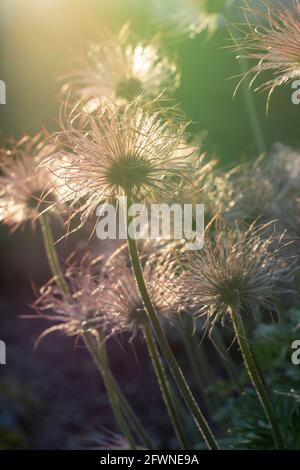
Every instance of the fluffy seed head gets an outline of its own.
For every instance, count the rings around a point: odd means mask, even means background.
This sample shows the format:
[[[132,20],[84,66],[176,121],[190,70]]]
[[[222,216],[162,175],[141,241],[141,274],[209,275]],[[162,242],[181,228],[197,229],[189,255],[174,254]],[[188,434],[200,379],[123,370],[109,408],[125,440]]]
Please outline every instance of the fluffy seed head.
[[[101,291],[103,284],[100,276],[95,274],[90,266],[71,267],[66,270],[65,275],[70,291],[70,297],[66,298],[53,280],[52,280],[41,289],[41,295],[34,304],[34,308],[45,317],[56,324],[49,328],[40,336],[40,340],[47,335],[55,331],[61,331],[69,336],[80,335],[85,331],[94,331],[103,327],[106,321],[104,312],[101,309]]]
[[[109,110],[106,102],[104,108],[99,107],[96,115],[84,114],[78,107],[74,108],[68,118],[63,131],[56,137],[60,147],[44,164],[49,165],[62,184],[61,202],[69,202],[73,214],[80,213],[83,221],[94,212],[99,204],[108,201],[114,201],[119,195],[126,194],[131,196],[135,201],[149,199],[156,192],[165,194],[174,189],[175,177],[180,177],[190,171],[189,163],[191,155],[195,151],[194,147],[182,145],[183,135],[185,131],[186,125],[175,121],[163,120],[159,111],[153,111],[142,107],[139,99],[121,109],[114,103],[110,103]]]
[[[81,59],[77,70],[67,76],[67,81],[62,90],[72,89],[81,100],[85,101],[89,110],[95,109],[101,103],[101,98],[105,97],[113,100],[119,104],[123,105],[133,100],[142,94],[151,99],[159,95],[162,91],[171,92],[179,85],[179,75],[176,70],[176,66],[165,57],[161,56],[157,47],[153,44],[145,44],[139,43],[135,45],[129,43],[129,31],[126,24],[117,36],[109,35],[99,44],[91,44],[85,58]]]
[[[274,199],[276,192],[275,184],[273,184],[268,174],[266,161],[262,158],[258,158],[253,161],[248,162],[235,167],[227,172],[216,176],[215,180],[211,182],[212,186],[211,194],[214,196],[214,200],[218,202],[218,206],[214,209],[219,210],[229,221],[242,220],[250,223],[260,217],[267,217]]]
[[[250,7],[248,1],[245,1],[245,20],[244,27],[239,24],[236,27],[236,33],[232,29],[232,36],[240,55],[256,62],[246,74],[253,76],[252,82],[261,74],[268,71],[272,73],[272,78],[266,81],[256,89],[269,90],[269,98],[276,87],[289,82],[300,77],[300,4],[295,0],[290,0],[288,6],[280,1],[261,0],[259,7]]]
[[[47,335],[55,331],[61,331],[70,336],[76,336],[88,331],[94,333],[99,329],[107,337],[124,333],[130,333],[132,338],[139,332],[142,326],[148,322],[147,315],[134,278],[131,268],[123,263],[123,253],[118,251],[113,258],[115,262],[115,269],[111,265],[112,261],[111,257],[104,262],[98,259],[82,263],[78,266],[71,266],[66,270],[65,275],[69,288],[70,294],[67,298],[52,280],[41,289],[41,295],[34,304],[34,308],[44,317],[55,323],[40,336],[40,340]],[[172,302],[174,298],[171,292],[165,293],[158,275],[157,257],[149,257],[144,266],[144,274],[152,300],[162,320],[169,319],[173,306]],[[117,261],[120,255],[122,260]]]
[[[22,223],[28,220],[34,221],[39,213],[46,209],[46,205],[48,202],[48,209],[54,202],[54,179],[52,173],[46,168],[40,168],[39,165],[54,149],[54,145],[48,145],[44,143],[42,134],[38,134],[32,138],[25,136],[17,142],[8,142],[5,148],[0,148],[0,163],[1,167],[0,184],[0,220],[12,227],[13,230],[17,229]]]
[[[142,327],[148,323],[147,313],[138,289],[131,269],[124,267],[123,268],[117,267],[116,269],[110,270],[107,285],[103,292],[102,301],[102,305],[107,317],[106,330],[111,332],[111,334],[118,334],[124,332],[130,332],[132,338],[139,332]],[[161,320],[170,320],[173,307],[174,297],[170,292],[164,292],[162,285],[159,281],[156,261],[157,260],[151,259],[144,265],[144,275],[152,302]]]
[[[259,158],[234,167],[229,172],[220,168],[207,175],[205,190],[197,197],[205,203],[206,213],[213,214],[219,212],[229,221],[241,220],[250,223],[259,218],[264,221],[277,219],[281,220],[282,205],[286,205],[287,199],[291,202],[300,196],[299,192],[300,182],[300,152],[282,144],[276,144],[268,156]]]
[[[275,294],[284,290],[283,282],[290,280],[292,273],[291,262],[282,255],[282,249],[286,246],[282,236],[278,237],[272,229],[272,223],[257,227],[253,224],[243,231],[237,224],[234,228],[217,221],[214,233],[208,233],[203,248],[197,251],[188,252],[183,259],[183,272],[179,279],[179,296],[183,305],[195,305],[199,315],[205,315],[208,325],[212,326],[220,317],[225,319],[229,308],[236,305],[244,311],[249,311],[254,314],[260,308],[270,309]]]
[[[267,162],[266,169],[266,174],[268,174],[271,181],[273,181],[280,198],[281,197],[287,196],[294,197],[300,197],[300,154],[299,149],[294,149],[286,145],[278,143],[274,147]]]
[[[276,144],[267,164],[267,174],[275,189],[274,197],[270,209],[273,218],[277,218],[282,225],[287,229],[287,234],[297,241],[290,248],[299,254],[300,218],[300,155],[299,150],[294,149],[282,144]]]

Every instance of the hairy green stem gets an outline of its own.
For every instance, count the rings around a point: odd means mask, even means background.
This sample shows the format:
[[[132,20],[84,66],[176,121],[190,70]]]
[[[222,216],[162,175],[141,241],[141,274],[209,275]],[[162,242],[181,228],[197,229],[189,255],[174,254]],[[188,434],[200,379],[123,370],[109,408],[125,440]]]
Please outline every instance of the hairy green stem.
[[[98,354],[95,352],[93,343],[89,334],[84,332],[84,339],[89,351],[94,359],[98,366],[98,359],[96,359],[95,354],[99,359],[100,364],[101,362],[101,370],[103,379],[109,400],[115,416],[117,422],[120,429],[130,445],[131,449],[136,449],[136,444],[134,438],[124,417],[122,411],[120,407],[119,397],[117,395],[111,376],[110,370],[108,365],[107,356],[105,348],[101,348],[98,350]]]
[[[209,367],[209,362],[203,358],[203,353],[206,353],[201,345],[198,349],[195,344],[194,336],[191,331],[187,331],[187,327],[184,325],[179,325],[179,330],[181,334],[186,352],[188,357],[194,379],[200,392],[203,399],[204,404],[208,411],[212,413],[215,408],[214,400],[212,398],[212,394],[207,394],[206,386],[200,372],[202,370],[207,370]],[[205,362],[205,368],[199,367],[198,360]]]
[[[216,325],[211,335],[214,342],[215,346],[220,353],[226,371],[233,384],[236,391],[241,393],[242,389],[238,374],[234,365],[234,363],[224,341],[222,335],[219,330],[217,325]]]
[[[50,222],[48,213],[43,213],[39,218],[43,239],[48,261],[53,275],[58,286],[66,298],[70,297],[69,289],[62,272],[57,254],[54,245],[54,241]]]
[[[198,427],[209,449],[218,449],[218,445],[211,429],[195,400],[193,395],[178,364],[176,359],[170,347],[164,332],[162,328],[156,311],[152,303],[144,278],[136,243],[134,239],[130,237],[129,228],[132,220],[132,216],[127,216],[127,240],[132,266],[138,288],[150,321],[156,336],[160,348],[164,356],[173,375],[176,384],[193,416]],[[128,196],[128,208],[131,204],[131,198]]]
[[[151,440],[145,431],[143,427],[132,408],[120,388],[109,368],[110,377],[119,400],[121,406],[125,415],[126,415],[134,430],[136,435],[143,441],[147,449],[153,449],[155,448]],[[102,368],[101,355],[99,358],[98,348],[105,348],[104,337],[100,330],[98,330],[98,338],[96,344],[91,353],[98,368],[102,376]]]
[[[260,373],[256,365],[255,358],[254,356],[247,338],[245,326],[238,307],[231,307],[230,312],[231,319],[240,348],[247,371],[261,403],[270,425],[275,443],[277,448],[282,449],[284,448],[284,443],[273,408],[272,404]]]
[[[39,218],[43,239],[48,261],[51,269],[52,274],[58,286],[67,300],[71,299],[69,288],[65,280],[64,275],[61,269],[55,246],[48,213],[44,213]],[[108,375],[110,376],[109,383],[110,387],[107,389],[108,395],[114,390],[113,396],[114,395],[118,396],[121,404],[126,411],[129,419],[136,425],[139,435],[144,438],[145,443],[151,448],[152,445],[150,439],[148,439],[126,399],[119,388],[108,367],[106,369],[101,367],[101,372],[104,380],[104,370],[106,374],[106,380]],[[95,352],[91,342],[87,340],[86,334],[84,337],[85,342],[94,360],[95,360]],[[109,396],[110,401],[114,406],[114,412],[119,418],[120,412],[116,410],[116,405],[119,405],[114,396],[112,398]],[[121,417],[120,423],[123,422],[123,417]],[[103,349],[106,347],[103,344]],[[125,421],[125,428],[127,425]],[[133,439],[130,438],[129,442]]]
[[[249,79],[245,78],[242,85],[243,89],[246,107],[249,119],[252,132],[256,145],[257,149],[260,154],[266,154],[267,148],[265,140],[260,123],[259,117],[257,111],[253,94],[250,88]],[[247,62],[245,58],[240,57],[238,60],[241,72],[244,74],[246,73],[248,69]]]
[[[143,327],[143,332],[144,336],[158,381],[164,401],[166,406],[175,431],[177,437],[180,445],[182,449],[189,449],[189,444],[185,434],[179,414],[173,401],[171,390],[168,381],[160,356],[156,343],[151,330],[148,326]]]

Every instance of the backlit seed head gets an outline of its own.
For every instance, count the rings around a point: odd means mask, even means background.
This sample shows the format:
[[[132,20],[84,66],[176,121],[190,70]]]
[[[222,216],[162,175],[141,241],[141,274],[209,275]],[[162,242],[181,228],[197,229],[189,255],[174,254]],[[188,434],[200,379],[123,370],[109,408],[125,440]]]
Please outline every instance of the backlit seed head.
[[[79,265],[81,266],[72,266],[67,269],[64,274],[69,288],[69,294],[67,298],[57,285],[53,279],[43,287],[40,294],[33,307],[44,317],[55,324],[43,332],[39,339],[39,341],[47,335],[55,331],[60,331],[64,333],[68,336],[76,336],[88,331],[93,333],[104,326],[106,321],[105,314],[101,308],[101,290],[103,286],[103,280],[97,269],[96,273],[91,264],[87,266]]]
[[[277,199],[287,196],[292,197],[300,197],[300,154],[299,149],[294,149],[286,145],[278,143],[274,147],[267,161],[266,170],[266,177],[268,174],[271,181],[272,180],[278,195]]]
[[[80,107],[75,106],[63,124],[64,130],[55,138],[60,150],[51,155],[44,165],[49,166],[62,184],[61,202],[69,202],[73,214],[80,213],[83,221],[96,210],[99,204],[116,200],[121,195],[130,195],[135,201],[152,199],[154,195],[160,193],[164,195],[172,192],[181,179],[191,172],[190,158],[195,151],[194,146],[182,145],[183,138],[186,128],[185,123],[163,119],[160,111],[155,111],[142,107],[140,99],[120,109],[116,104],[107,102],[98,108],[96,115],[85,114]],[[84,124],[81,117],[84,116]]]
[[[100,330],[106,338],[123,333],[130,333],[132,338],[138,333],[144,325],[148,324],[148,317],[141,297],[137,288],[131,267],[125,266],[118,262],[119,250],[114,257],[115,267],[111,267],[111,260],[105,260],[101,257],[93,259],[88,257],[83,259],[81,264],[68,267],[64,274],[69,288],[69,296],[65,295],[52,279],[41,289],[41,293],[34,306],[37,312],[55,324],[44,331],[40,337],[39,341],[47,335],[58,330],[69,336],[80,335],[88,331],[93,334]],[[174,297],[171,292],[165,292],[160,280],[157,276],[158,272],[156,258],[152,255],[144,265],[144,274],[152,301],[162,321],[171,319]],[[109,262],[109,270],[105,265]]]
[[[108,33],[100,44],[91,44],[85,56],[80,58],[77,69],[68,75],[63,90],[67,91],[71,88],[78,98],[86,103],[86,109],[95,110],[104,97],[111,99],[121,105],[127,104],[135,99],[140,95],[144,95],[149,100],[159,95],[162,91],[171,92],[179,85],[179,75],[174,64],[161,54],[157,47],[153,44],[145,44],[141,43],[131,44],[129,40],[129,28],[126,24],[116,36]]]
[[[102,301],[102,306],[106,314],[107,319],[106,330],[111,332],[111,334],[118,334],[124,332],[129,332],[132,338],[139,333],[142,327],[148,325],[148,316],[142,299],[137,287],[136,282],[131,269],[126,267],[120,267],[117,262],[117,268],[109,270],[107,285],[103,292]],[[144,276],[153,305],[162,321],[171,319],[171,315],[173,307],[174,296],[169,292],[165,292],[158,276],[157,261],[154,257],[148,260],[144,266]]]
[[[300,186],[300,156],[298,151],[282,144],[276,144],[268,156],[261,157],[234,167],[228,171],[218,168],[206,175],[206,183],[203,191],[198,193],[198,202],[202,201],[205,205],[206,214],[214,214],[219,212],[229,221],[241,220],[250,223],[259,218],[263,222],[277,219],[281,220],[282,205],[286,205],[287,198],[291,202],[300,196],[299,190]]]
[[[283,236],[278,236],[272,227],[272,223],[259,226],[253,224],[246,229],[237,225],[230,227],[227,223],[217,220],[215,227],[211,226],[206,236],[204,247],[200,250],[187,253],[182,259],[182,265],[183,271],[178,280],[179,296],[182,306],[194,304],[198,316],[204,315],[210,328],[220,318],[225,319],[229,308],[236,305],[243,311],[248,311],[255,314],[259,308],[271,309],[274,295],[284,291],[284,283],[290,280],[293,275],[292,261],[284,256],[284,249],[286,245]]]
[[[260,74],[268,71],[272,73],[272,78],[266,81],[256,89],[259,90],[269,90],[269,98],[276,87],[290,82],[300,77],[300,4],[295,0],[290,0],[287,5],[281,1],[260,0],[258,7],[251,7],[251,2],[245,1],[244,13],[245,15],[244,26],[238,25],[232,28],[232,36],[235,43],[235,47],[240,56],[256,62],[246,73],[245,76],[252,76],[252,84]]]
[[[45,158],[55,150],[55,146],[45,143],[43,134],[38,134],[32,138],[25,136],[18,141],[11,141],[7,142],[5,148],[0,149],[0,163],[1,167],[0,186],[0,220],[12,227],[13,230],[17,229],[23,222],[29,220],[33,223],[40,213],[53,207],[55,200],[55,179],[49,168],[42,168],[39,166]]]
[[[211,200],[213,208],[213,201],[217,202],[214,207],[215,211],[220,211],[225,218],[231,221],[240,220],[250,223],[260,218],[264,219],[269,217],[271,206],[274,200],[276,193],[276,185],[270,179],[267,169],[267,160],[263,158],[259,158],[252,161],[239,165],[228,171],[217,174],[215,179],[211,181]]]

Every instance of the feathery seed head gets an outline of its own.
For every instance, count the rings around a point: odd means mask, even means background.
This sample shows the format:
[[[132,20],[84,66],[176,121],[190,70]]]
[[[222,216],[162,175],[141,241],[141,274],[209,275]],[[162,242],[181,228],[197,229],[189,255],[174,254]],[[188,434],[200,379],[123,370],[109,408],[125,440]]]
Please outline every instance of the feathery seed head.
[[[78,267],[71,267],[66,270],[65,275],[70,291],[70,298],[66,298],[63,293],[57,286],[53,279],[41,289],[41,294],[34,305],[37,311],[42,313],[44,317],[56,323],[55,325],[47,329],[40,337],[40,339],[55,331],[61,331],[69,336],[80,335],[86,331],[94,331],[103,327],[105,323],[105,316],[101,308],[101,291],[103,283],[100,276],[95,275],[91,268],[82,266]]]
[[[106,330],[114,334],[125,332],[131,333],[132,338],[137,334],[143,326],[148,324],[148,317],[134,277],[131,269],[124,267],[122,268],[118,267],[109,271],[107,286],[103,291],[102,298],[102,306],[106,314],[107,319]],[[157,267],[155,258],[151,258],[145,263],[144,270],[144,275],[152,302],[161,320],[168,320],[173,307],[173,297],[171,293],[165,293],[157,275]]]
[[[290,261],[283,256],[282,251],[286,244],[283,240],[283,236],[278,237],[271,229],[272,223],[256,227],[254,223],[244,231],[237,225],[233,228],[217,220],[214,233],[207,233],[203,249],[187,253],[183,259],[183,272],[179,279],[179,297],[182,303],[192,303],[196,306],[199,315],[205,315],[209,325],[213,325],[215,321],[227,313],[229,308],[233,306],[238,306],[245,311],[249,310],[254,314],[260,308],[270,309],[275,293],[284,291],[283,283],[291,279],[293,272]]]
[[[82,111],[76,106],[72,111],[63,130],[58,136],[57,140],[60,144],[59,150],[51,155],[44,164],[49,165],[62,184],[61,202],[69,202],[73,213],[81,213],[82,221],[93,213],[99,204],[108,201],[113,201],[123,194],[130,195],[135,201],[149,199],[156,192],[165,194],[174,189],[174,176],[180,177],[190,171],[189,158],[195,151],[194,147],[188,145],[182,146],[182,142],[186,127],[184,123],[167,120],[162,120],[160,111],[147,110],[141,106],[139,99],[121,109],[113,102],[99,107],[96,115],[84,114],[85,121],[82,125]]]
[[[286,145],[278,143],[274,147],[273,151],[268,159],[266,167],[266,172],[276,187],[280,197],[285,195],[296,196],[300,197],[300,154],[299,150],[294,149]]]
[[[24,222],[27,220],[34,222],[38,214],[51,207],[55,201],[55,184],[53,174],[46,168],[40,168],[39,166],[42,162],[50,153],[54,151],[54,146],[46,144],[43,140],[43,134],[38,134],[32,138],[25,136],[17,142],[8,142],[7,149],[3,148],[0,151],[0,163],[1,167],[0,186],[0,219],[9,225],[15,230]]]
[[[234,221],[239,219],[250,223],[258,218],[267,216],[273,203],[276,193],[276,189],[271,180],[266,169],[268,163],[260,157],[252,161],[242,164],[225,173],[222,180],[216,180],[215,189],[214,194],[219,193],[217,200],[219,199],[222,214],[229,220]]]
[[[125,332],[129,332],[133,338],[148,321],[147,314],[137,287],[131,268],[117,261],[119,250],[114,258],[116,267],[107,269],[105,264],[110,262],[110,258],[100,265],[97,258],[86,265],[72,266],[66,270],[65,277],[68,283],[71,298],[66,298],[61,291],[52,280],[41,289],[41,294],[34,305],[35,309],[48,319],[55,322],[55,325],[49,328],[41,335],[40,339],[55,331],[61,331],[69,336],[80,335],[87,331],[94,333],[99,329],[107,337]],[[172,293],[163,293],[163,288],[156,274],[156,260],[151,256],[144,266],[144,275],[154,304],[161,319],[168,319],[172,308]]]
[[[267,163],[266,173],[273,184],[275,194],[270,209],[272,217],[277,218],[282,225],[287,229],[287,235],[297,240],[290,248],[299,254],[300,217],[300,155],[299,151],[282,144],[277,144],[274,149]]]
[[[245,20],[244,27],[239,24],[236,26],[237,38],[232,30],[232,36],[240,55],[256,62],[245,74],[253,76],[252,83],[261,74],[267,71],[272,72],[272,77],[261,85],[256,89],[269,90],[269,98],[276,87],[289,82],[300,77],[300,4],[295,0],[291,0],[289,6],[278,0],[274,2],[269,0],[260,0],[260,7],[250,7],[248,1],[245,1]]]
[[[227,181],[226,186],[231,189],[221,197],[223,208],[222,212],[228,219],[233,220],[239,219],[250,222],[259,218],[263,220],[281,219],[284,214],[284,208],[289,200],[289,204],[299,197],[300,173],[300,157],[299,152],[283,144],[276,144],[268,157],[260,158],[237,167],[225,174],[224,181]]]
[[[79,99],[86,102],[88,109],[96,109],[104,97],[111,99],[122,105],[132,101],[142,94],[149,99],[156,97],[163,91],[172,92],[179,84],[179,75],[176,70],[176,66],[165,57],[161,56],[157,47],[153,44],[146,44],[138,43],[134,45],[129,42],[129,28],[126,24],[117,35],[108,34],[100,44],[91,44],[85,58],[81,59],[77,70],[67,76],[67,83],[63,86],[63,91],[71,88]]]
[[[207,181],[205,197],[206,212],[213,213],[220,212],[229,221],[242,220],[249,223],[259,218],[263,220],[280,219],[280,213],[282,202],[288,197],[293,199],[299,195],[300,156],[298,152],[282,144],[277,144],[268,157],[260,157],[252,161],[236,166],[228,171],[218,170],[211,174]]]

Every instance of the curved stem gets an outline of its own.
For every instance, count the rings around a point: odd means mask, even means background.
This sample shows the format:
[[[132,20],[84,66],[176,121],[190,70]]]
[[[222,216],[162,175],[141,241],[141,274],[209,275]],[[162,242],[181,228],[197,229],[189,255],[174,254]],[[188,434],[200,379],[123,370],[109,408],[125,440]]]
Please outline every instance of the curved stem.
[[[274,440],[277,448],[282,449],[284,448],[284,444],[281,432],[279,428],[272,404],[262,378],[256,365],[254,356],[247,338],[246,332],[243,320],[238,307],[231,307],[230,312],[231,320],[233,324],[236,335],[240,348],[247,371],[258,396],[263,407],[271,428]]]
[[[103,379],[109,400],[119,427],[127,440],[129,444],[132,449],[136,449],[135,441],[131,432],[124,417],[119,405],[119,401],[111,379],[111,375],[108,364],[106,351],[103,347],[98,350],[98,355],[96,352],[91,338],[89,333],[84,333],[84,339],[87,346],[93,358],[97,355],[101,364],[101,370]],[[95,359],[96,365],[99,362]]]
[[[185,400],[206,443],[209,449],[218,449],[218,445],[212,431],[195,400],[182,372],[172,351],[162,328],[156,311],[153,305],[145,282],[137,248],[136,241],[130,237],[129,226],[133,218],[129,216],[127,218],[127,239],[130,256],[133,269],[137,285],[150,321],[158,341],[159,346],[166,359],[168,365],[180,392]],[[130,198],[128,196],[128,208],[131,204]]]
[[[58,286],[62,292],[65,297],[69,298],[70,296],[69,289],[61,269],[56,250],[55,250],[53,237],[48,213],[43,213],[39,218],[42,233],[46,252],[48,261],[53,275]]]
[[[153,443],[149,437],[146,433],[143,427],[129,403],[119,387],[113,376],[111,374],[111,379],[113,383],[120,402],[120,404],[123,409],[125,414],[126,414],[129,421],[132,425],[136,431],[136,435],[143,441],[147,449],[152,450],[156,448]]]
[[[219,352],[226,371],[236,391],[240,393],[242,392],[242,387],[239,378],[238,373],[235,368],[234,363],[228,350],[221,334],[218,328],[218,325],[216,325],[211,335],[212,337],[213,343]]]
[[[221,406],[221,404],[217,398],[213,393],[207,391],[206,383],[213,383],[213,375],[210,367],[206,352],[202,344],[199,348],[195,342],[195,335],[190,331],[189,324],[182,325],[180,322],[178,328],[182,337],[185,348],[190,364],[194,379],[201,394],[205,407],[209,412],[214,413],[216,406]],[[205,382],[200,372],[205,370],[205,376],[208,380]]]
[[[151,440],[145,431],[143,427],[129,403],[120,388],[109,368],[110,375],[110,379],[113,385],[121,406],[125,414],[135,430],[137,436],[142,439],[146,447],[151,450],[155,448]],[[105,348],[104,339],[102,333],[98,329],[98,335],[99,339],[97,341],[97,349],[93,348],[90,352],[102,376],[103,375],[101,358],[97,352],[98,347],[99,348]]]
[[[250,124],[250,125],[257,149],[260,154],[266,154],[267,148],[264,136],[262,130],[252,90],[250,88],[250,84],[248,79],[244,79],[242,84],[244,95],[246,107]],[[247,59],[241,57],[238,60],[241,72],[244,74],[248,71]]]
[[[180,445],[182,449],[189,449],[189,445],[184,430],[182,426],[181,419],[178,413],[175,405],[172,398],[171,391],[165,371],[151,330],[148,326],[143,327],[143,332],[145,339],[153,365],[164,401],[166,406],[174,428],[177,437]]]
[[[39,219],[47,257],[51,270],[57,284],[67,301],[70,301],[71,297],[69,289],[61,269],[54,243],[54,241],[48,214],[44,212]],[[112,381],[112,376],[108,366],[104,367],[101,371],[112,407],[117,421],[123,433],[122,426],[126,431],[127,425],[125,421],[125,426],[123,426],[123,422],[124,418],[118,409],[118,402],[114,396],[121,394],[120,388],[118,394],[116,387],[116,383],[114,379]],[[94,357],[92,345],[84,335],[85,342],[93,358]],[[131,445],[132,437],[126,436],[124,432],[125,437],[126,437]],[[127,402],[125,397],[123,397],[123,406],[125,401]],[[135,448],[135,445],[132,441],[132,447]],[[130,407],[128,403],[127,411]]]

